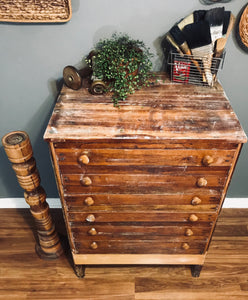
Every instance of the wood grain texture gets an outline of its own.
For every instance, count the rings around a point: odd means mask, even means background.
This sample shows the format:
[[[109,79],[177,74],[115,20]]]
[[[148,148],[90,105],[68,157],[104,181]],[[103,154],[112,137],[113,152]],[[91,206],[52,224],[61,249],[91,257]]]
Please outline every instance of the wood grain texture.
[[[195,225],[193,229],[191,224],[185,225],[181,224],[167,225],[156,223],[151,226],[147,225],[137,224],[132,226],[123,225],[122,223],[114,224],[109,223],[106,225],[102,225],[96,224],[80,226],[72,226],[72,230],[74,238],[84,238],[89,235],[90,229],[94,228],[96,233],[91,237],[100,240],[108,239],[110,235],[111,237],[116,238],[121,237],[129,239],[136,238],[144,239],[144,237],[148,237],[152,239],[157,237],[166,236],[167,241],[171,236],[178,237],[187,236],[187,230],[191,228],[192,236],[207,236],[209,231],[209,227],[205,224],[201,226],[196,226]]]
[[[127,166],[133,165],[138,166],[146,164],[156,166],[160,165],[171,166],[204,166],[203,160],[206,155],[210,156],[214,159],[210,166],[230,166],[236,150],[231,151],[229,150],[222,150],[222,151],[214,149],[197,150],[193,149],[189,150],[182,149],[164,150],[152,149],[152,153],[150,149],[145,150],[121,149],[112,149],[108,148],[104,149],[92,149],[90,150],[86,148],[82,149],[75,149],[72,144],[70,149],[56,149],[56,154],[61,166],[66,165],[75,165],[82,166],[87,165],[80,162],[79,159],[82,154],[88,157],[87,166],[90,162],[90,166],[106,166],[110,165]]]
[[[125,213],[119,211],[115,212],[93,212],[95,219],[93,223],[112,222],[116,223],[117,222],[162,222],[160,223],[172,222],[177,223],[186,222],[191,223],[190,218],[191,214],[186,212],[187,213],[177,212],[158,212],[154,211],[146,212],[144,213],[142,210],[137,212],[130,212],[126,211]],[[69,221],[78,222],[85,222],[90,213],[78,212],[69,212],[68,215]],[[207,211],[203,212],[197,212],[198,222],[210,222],[216,219],[216,213],[209,213]]]
[[[201,201],[201,203],[197,205],[191,205],[194,198],[191,193],[187,193],[186,191],[182,194],[174,194],[164,193],[161,198],[161,194],[97,194],[89,198],[93,199],[93,204],[89,208],[84,201],[88,198],[88,194],[72,195],[66,197],[66,207],[68,211],[77,210],[81,209],[84,211],[92,211],[96,206],[99,210],[103,210],[108,206],[117,206],[119,207],[124,205],[131,208],[135,209],[135,207],[142,205],[144,210],[144,205],[148,208],[152,206],[156,206],[156,209],[159,210],[166,207],[167,210],[171,210],[176,209],[177,211],[184,210],[198,210],[207,209],[212,210],[215,205],[219,204],[219,199],[220,195],[219,191],[211,190],[212,191],[200,189],[197,194]]]
[[[181,85],[171,84],[164,75],[158,76],[158,82],[151,87],[139,91],[130,97],[117,108],[110,105],[111,101],[111,95],[92,96],[84,85],[79,91],[74,91],[64,86],[54,110],[54,112],[44,136],[45,140],[74,140],[119,139],[124,141],[128,138],[144,140],[155,139],[183,139],[188,140],[197,139],[225,140],[231,142],[245,142],[246,138],[237,118],[231,107],[221,86],[217,83],[214,88],[186,85]]]
[[[19,299],[57,300],[66,299],[77,300],[81,299],[104,300],[148,300],[155,299],[160,300],[169,299],[197,300],[201,299],[234,300],[239,299],[244,300],[248,298],[248,254],[247,250],[248,246],[248,209],[223,209],[218,221],[200,278],[192,278],[189,266],[182,265],[158,266],[103,266],[90,266],[86,268],[86,277],[80,280],[76,277],[72,268],[68,245],[64,244],[66,254],[55,261],[44,261],[38,258],[34,250],[34,236],[35,224],[29,210],[1,209],[0,214],[1,221],[0,226],[0,299],[6,300]],[[65,235],[65,230],[61,210],[51,210],[56,227],[59,233]]]
[[[246,137],[221,86],[217,83],[214,88],[187,86],[171,84],[164,75],[158,75],[158,81],[150,88],[139,90],[118,108],[112,106],[110,95],[93,96],[89,94],[86,84],[76,92],[63,86],[44,136],[49,143],[74,261],[78,263],[98,264],[104,262],[103,253],[107,263],[135,263],[136,258],[140,263],[170,263],[169,253],[174,264],[186,261],[195,265],[202,265],[204,261],[201,255],[205,256],[237,159],[242,143],[246,142]],[[182,230],[177,232],[176,227]]]
[[[41,258],[48,259],[56,259],[62,254],[63,250],[61,246],[60,241],[51,217],[48,204],[46,201],[46,194],[40,183],[40,178],[35,159],[33,156],[33,149],[28,134],[22,131],[15,131],[7,134],[1,139],[7,156],[12,163],[12,167],[14,170],[19,183],[24,190],[24,197],[27,203],[30,207],[30,211],[35,221],[37,228],[37,235],[38,241],[36,244],[36,252]]]

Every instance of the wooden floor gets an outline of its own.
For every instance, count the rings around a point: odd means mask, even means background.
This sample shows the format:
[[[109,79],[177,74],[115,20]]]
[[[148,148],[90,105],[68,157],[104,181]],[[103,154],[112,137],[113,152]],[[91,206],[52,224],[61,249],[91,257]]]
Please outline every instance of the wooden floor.
[[[248,299],[248,209],[224,209],[219,219],[205,263],[200,278],[192,278],[189,266],[156,266],[86,267],[86,277],[82,279],[77,278],[71,265],[71,259],[68,253],[59,259],[52,261],[45,261],[38,258],[34,250],[35,242],[33,227],[33,221],[28,210],[0,209],[0,299],[8,300],[13,299],[19,300],[24,299],[40,300],[51,299],[67,299],[122,300],[183,299],[217,300],[222,299]],[[53,210],[52,214],[59,232],[64,233],[64,225],[60,210]]]

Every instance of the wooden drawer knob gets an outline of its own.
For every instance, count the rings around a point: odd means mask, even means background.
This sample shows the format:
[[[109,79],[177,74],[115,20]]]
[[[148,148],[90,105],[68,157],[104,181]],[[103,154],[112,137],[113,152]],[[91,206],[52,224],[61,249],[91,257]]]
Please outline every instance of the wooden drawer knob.
[[[203,187],[207,186],[207,180],[206,179],[202,177],[202,178],[197,179],[197,186],[199,187]]]
[[[193,197],[192,201],[191,202],[192,205],[197,205],[201,204],[202,200],[198,197]]]
[[[90,244],[90,248],[94,250],[98,248],[98,246],[96,242],[93,242]]]
[[[86,219],[87,222],[92,222],[90,223],[95,222],[95,216],[92,214],[91,214],[87,216]]]
[[[79,162],[86,165],[89,163],[89,157],[88,156],[84,154],[85,155],[81,155],[78,159]]]
[[[92,227],[88,232],[88,234],[92,236],[97,235],[97,233],[96,229]]]
[[[213,157],[212,157],[208,155],[207,155],[203,157],[202,162],[203,165],[208,166],[213,163],[214,160]]]
[[[194,222],[198,221],[198,217],[194,214],[192,214],[189,216],[189,220],[192,222]]]
[[[90,178],[86,176],[87,177],[83,177],[81,180],[81,182],[84,186],[88,186],[92,184],[92,182]]]
[[[87,197],[84,201],[85,205],[90,206],[92,206],[94,203],[94,201],[92,197]]]
[[[192,236],[193,235],[193,231],[192,230],[188,228],[187,230],[186,228],[185,235],[188,236]]]
[[[183,242],[182,247],[184,250],[188,250],[190,247],[188,243],[184,243]]]

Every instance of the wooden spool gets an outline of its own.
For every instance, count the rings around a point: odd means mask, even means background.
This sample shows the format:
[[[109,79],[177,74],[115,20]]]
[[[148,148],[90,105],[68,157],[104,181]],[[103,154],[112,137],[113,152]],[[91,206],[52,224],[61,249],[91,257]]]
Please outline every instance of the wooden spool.
[[[40,185],[40,177],[37,169],[35,169],[33,173],[29,175],[25,176],[16,175],[19,183],[22,188],[27,191],[32,191],[39,187]]]
[[[26,176],[31,174],[35,171],[36,167],[36,163],[34,158],[32,156],[28,161],[24,163],[12,164],[12,168],[13,168],[16,174],[17,175],[22,176]]]
[[[45,235],[46,236],[39,235],[39,239],[40,245],[42,249],[47,248],[52,248],[56,242],[59,243],[59,239],[58,236],[54,230],[54,233],[52,234],[48,237]]]
[[[25,192],[24,195],[26,201],[33,209],[33,206],[38,206],[45,202],[46,202],[46,195],[44,190],[41,186],[38,191],[39,192],[33,193],[31,193]]]
[[[88,67],[82,68],[84,69],[79,70],[72,66],[66,66],[63,70],[63,75],[64,83],[70,88],[74,90],[77,90],[81,88],[82,84],[82,79],[91,75],[92,71],[92,69]]]
[[[44,219],[35,219],[36,227],[38,228],[38,231],[37,229],[38,235],[41,231],[44,236],[44,232],[47,232],[47,235],[49,235],[49,232],[52,232],[53,224],[52,219],[49,213]],[[33,213],[35,212],[33,210],[32,214],[34,218],[36,218],[37,214]]]
[[[30,211],[34,218],[36,224],[39,243],[36,244],[36,251],[39,256],[44,259],[54,259],[59,257],[63,252],[57,233],[51,217],[48,204],[46,201],[46,194],[44,190],[40,185],[40,178],[39,173],[36,167],[36,162],[34,158],[31,144],[27,133],[22,131],[14,131],[4,136],[2,141],[6,154],[11,162],[20,186],[25,190],[24,195],[26,201],[30,206]]]
[[[32,147],[28,136],[25,132],[21,131],[13,131],[15,132],[11,132],[3,137],[2,139],[2,143],[9,160],[13,163],[23,163],[28,161],[33,155]]]

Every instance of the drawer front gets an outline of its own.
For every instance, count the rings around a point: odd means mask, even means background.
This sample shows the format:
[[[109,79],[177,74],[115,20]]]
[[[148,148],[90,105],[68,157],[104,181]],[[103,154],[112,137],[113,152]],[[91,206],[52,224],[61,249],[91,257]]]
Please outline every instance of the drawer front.
[[[192,195],[191,193],[187,194],[186,193],[178,194],[128,194],[82,194],[74,196],[66,196],[65,199],[66,207],[67,211],[79,211],[79,210],[87,212],[112,210],[121,210],[126,209],[135,211],[146,210],[165,210],[169,211],[174,210],[196,210],[198,211],[207,210],[211,211],[216,210],[219,204],[221,193],[212,189],[211,193],[207,190],[199,190],[198,193]]]
[[[168,150],[152,149],[83,149],[85,150],[77,149],[60,148],[56,150],[56,154],[60,167],[62,173],[81,173],[87,170],[87,172],[92,172],[96,170],[99,173],[105,170],[110,170],[110,166],[119,166],[119,170],[120,172],[124,167],[141,166],[176,166],[185,167],[189,166],[206,167],[210,166],[214,167],[218,166],[227,167],[231,165],[236,150],[217,150],[209,149],[205,150],[195,149],[186,150],[182,149],[172,149]],[[112,171],[118,171],[118,169],[112,168]]]
[[[195,213],[181,212],[160,212],[156,211],[144,212],[139,212],[133,211],[131,212],[96,212],[92,213],[82,212],[68,212],[68,218],[69,222],[77,223],[78,222],[90,224],[102,223],[106,223],[133,222],[149,222],[170,223],[177,222],[182,223],[193,224],[197,224],[202,222],[209,223],[215,221],[216,217],[216,213],[199,212]]]
[[[79,254],[202,254],[206,250],[212,228],[215,223],[222,194],[235,153],[235,149],[179,149],[139,149],[139,145],[134,149],[117,147],[109,148],[92,147],[84,148],[83,144],[79,147],[56,147],[55,152],[60,171],[61,180],[64,192],[66,218],[69,223],[69,230],[74,252]]]
[[[73,238],[75,241],[83,239],[86,239],[90,241],[96,241],[116,239],[127,239],[125,240],[134,239],[157,239],[166,236],[166,241],[180,241],[183,239],[184,241],[189,240],[203,238],[207,238],[211,229],[211,223],[206,223],[203,225],[198,223],[197,225],[193,224],[188,224],[178,223],[170,225],[167,223],[164,225],[157,223],[148,224],[144,223],[137,223],[131,226],[129,225],[123,225],[123,223],[90,224],[82,224],[71,222],[71,229]]]
[[[185,254],[203,254],[206,246],[207,240],[205,239],[193,240],[188,242],[187,240],[169,242],[164,238],[159,238],[159,240],[139,240],[141,239],[133,240],[128,240],[112,239],[109,241],[91,241],[82,239],[74,243],[75,247],[75,253],[78,254],[122,254]]]
[[[68,213],[74,248],[75,253],[90,254],[99,253],[120,253],[133,254],[137,253],[150,254],[200,254],[204,253],[209,237],[211,231],[212,223],[216,218],[216,214],[181,214],[177,213],[171,214],[166,213],[158,214],[154,213],[140,215],[139,213],[129,214],[108,214],[95,215],[95,221],[91,222],[83,220],[89,216],[85,214],[72,214]]]
[[[205,174],[190,174],[186,172],[178,175],[174,174],[162,175],[161,174],[155,175],[151,175],[111,174],[99,175],[85,174],[87,175],[79,174],[66,174],[62,175],[62,182],[65,194],[71,194],[82,193],[87,194],[98,193],[121,194],[130,194],[177,193],[191,192],[193,194],[197,193],[201,189],[207,189],[220,190],[224,187],[227,177],[227,172],[221,171],[216,171],[213,175],[206,172]]]

